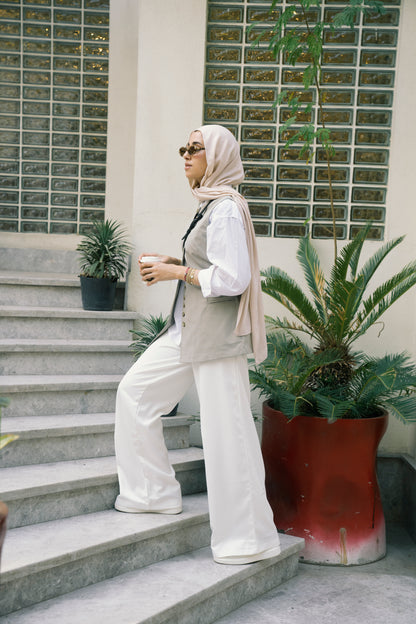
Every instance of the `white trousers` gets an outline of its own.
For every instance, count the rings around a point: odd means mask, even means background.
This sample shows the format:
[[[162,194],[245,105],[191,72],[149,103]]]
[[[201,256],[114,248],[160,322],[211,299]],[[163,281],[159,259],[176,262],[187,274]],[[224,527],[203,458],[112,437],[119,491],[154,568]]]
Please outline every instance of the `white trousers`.
[[[215,560],[225,563],[233,558],[253,556],[253,561],[280,553],[279,538],[273,520],[273,515],[266,498],[264,468],[257,434],[250,408],[250,392],[246,356],[239,356],[198,363],[180,363],[180,349],[166,333],[150,346],[125,375],[117,392],[115,440],[120,493],[116,501],[116,508],[122,511],[135,512],[171,510],[173,514],[181,509],[181,490],[169,460],[163,434],[161,415],[168,413],[181,399],[194,381],[199,395],[201,428],[205,461],[210,519],[212,532],[211,546]]]

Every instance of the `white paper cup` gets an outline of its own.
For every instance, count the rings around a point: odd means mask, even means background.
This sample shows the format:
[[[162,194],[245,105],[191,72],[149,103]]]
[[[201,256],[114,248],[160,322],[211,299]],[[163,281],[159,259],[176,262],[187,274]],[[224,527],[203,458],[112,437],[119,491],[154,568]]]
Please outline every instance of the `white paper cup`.
[[[156,262],[160,261],[160,256],[143,256],[140,261],[142,263],[149,263]]]

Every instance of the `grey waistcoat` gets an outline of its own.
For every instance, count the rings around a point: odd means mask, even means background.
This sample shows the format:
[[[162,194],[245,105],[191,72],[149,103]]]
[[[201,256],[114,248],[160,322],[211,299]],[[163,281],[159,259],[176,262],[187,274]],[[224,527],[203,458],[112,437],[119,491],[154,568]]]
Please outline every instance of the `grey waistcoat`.
[[[181,361],[186,362],[203,361],[252,353],[251,335],[243,336],[236,336],[234,332],[236,324],[240,296],[224,296],[204,298],[200,288],[184,283],[184,290],[181,347]],[[188,236],[185,247],[185,264],[195,269],[205,269],[209,267],[210,263],[207,256],[207,229],[211,212],[224,196],[210,203],[205,214]],[[171,316],[173,322],[173,314],[179,289],[178,285]]]

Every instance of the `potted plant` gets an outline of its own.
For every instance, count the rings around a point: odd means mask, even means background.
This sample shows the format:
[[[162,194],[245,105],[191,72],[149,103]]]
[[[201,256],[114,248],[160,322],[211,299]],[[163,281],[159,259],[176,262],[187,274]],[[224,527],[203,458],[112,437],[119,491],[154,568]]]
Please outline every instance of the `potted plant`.
[[[328,197],[333,224],[328,226],[328,237],[333,239],[334,263],[326,278],[314,247],[308,238],[300,239],[297,255],[309,290],[309,297],[296,282],[280,269],[273,267],[263,272],[262,289],[290,311],[291,318],[269,318],[269,351],[267,360],[250,372],[251,382],[266,399],[263,408],[262,450],[266,469],[266,487],[278,529],[305,538],[304,561],[347,565],[373,562],[385,554],[385,525],[375,468],[377,447],[387,426],[387,410],[406,423],[416,419],[416,368],[405,353],[374,358],[353,349],[354,342],[368,331],[391,305],[416,283],[416,263],[411,263],[371,292],[370,281],[389,253],[402,241],[402,237],[384,244],[369,260],[360,266],[360,257],[365,240],[371,231],[370,223],[338,253],[336,213],[333,200],[332,167],[334,149],[330,131],[325,125],[324,109],[327,96],[321,80],[321,60],[324,37],[327,31],[348,25],[353,29],[360,12],[375,10],[382,13],[385,8],[376,0],[352,0],[327,23],[310,12],[311,7],[322,5],[320,0],[297,0],[278,13],[274,26],[259,35],[253,45],[266,38],[276,57],[281,54],[292,65],[301,64],[303,89],[281,91],[274,105],[284,105],[288,112],[286,121],[279,128],[280,136],[287,141],[285,146],[302,143],[299,157],[313,158],[315,144],[323,153],[327,163]],[[315,100],[319,112],[317,125],[300,122],[312,109]],[[271,12],[277,3],[273,0]]]
[[[284,306],[292,314],[291,318],[266,317],[270,331],[268,357],[263,363],[250,371],[250,381],[266,399],[263,408],[262,450],[266,469],[266,488],[278,528],[290,534],[305,537],[304,560],[317,563],[360,564],[376,560],[385,555],[385,525],[375,468],[377,447],[387,426],[387,410],[404,422],[416,421],[416,367],[405,353],[372,357],[355,350],[353,346],[403,294],[416,284],[416,262],[411,263],[369,293],[369,284],[382,263],[403,237],[386,243],[359,268],[360,256],[370,224],[339,252],[329,277],[325,277],[317,254],[308,237],[300,240],[297,256],[309,289],[309,297],[296,282],[278,267],[271,267],[263,272],[262,290]]]
[[[102,221],[94,221],[89,231],[83,235],[83,239],[76,248],[80,255],[80,272],[82,303],[84,310],[97,310],[101,311],[113,309],[117,282],[126,272],[132,247],[127,241],[125,233],[121,225],[114,220],[108,220]]]
[[[4,542],[6,530],[8,511],[7,505],[0,500],[0,564],[1,562],[1,556],[2,546]],[[19,436],[12,434],[5,434],[0,436],[0,450],[6,446],[9,443],[15,440]],[[1,408],[6,407],[9,403],[9,399],[4,397],[0,397],[0,422],[1,420]]]
[[[129,331],[134,335],[134,340],[130,346],[133,349],[136,360],[140,356],[168,325],[169,317],[164,317],[161,313],[157,316],[151,315],[147,317],[142,317],[140,320],[140,329],[135,329]],[[176,405],[169,414],[163,416],[175,416],[177,413],[178,405]]]

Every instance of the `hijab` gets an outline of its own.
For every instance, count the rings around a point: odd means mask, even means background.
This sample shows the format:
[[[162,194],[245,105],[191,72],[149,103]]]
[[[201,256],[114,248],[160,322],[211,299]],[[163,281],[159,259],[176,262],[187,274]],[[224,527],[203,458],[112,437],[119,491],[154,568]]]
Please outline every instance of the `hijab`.
[[[199,185],[192,183],[191,187],[193,195],[201,202],[216,199],[222,196],[231,196],[235,201],[243,219],[250,262],[251,272],[251,279],[249,287],[241,294],[235,330],[235,334],[239,336],[251,334],[255,360],[257,364],[263,361],[267,355],[267,347],[257,245],[253,226],[247,202],[243,196],[234,188],[244,180],[244,169],[241,161],[239,145],[231,132],[223,126],[213,124],[202,126],[196,129],[203,135],[207,162],[207,167],[204,175]]]

